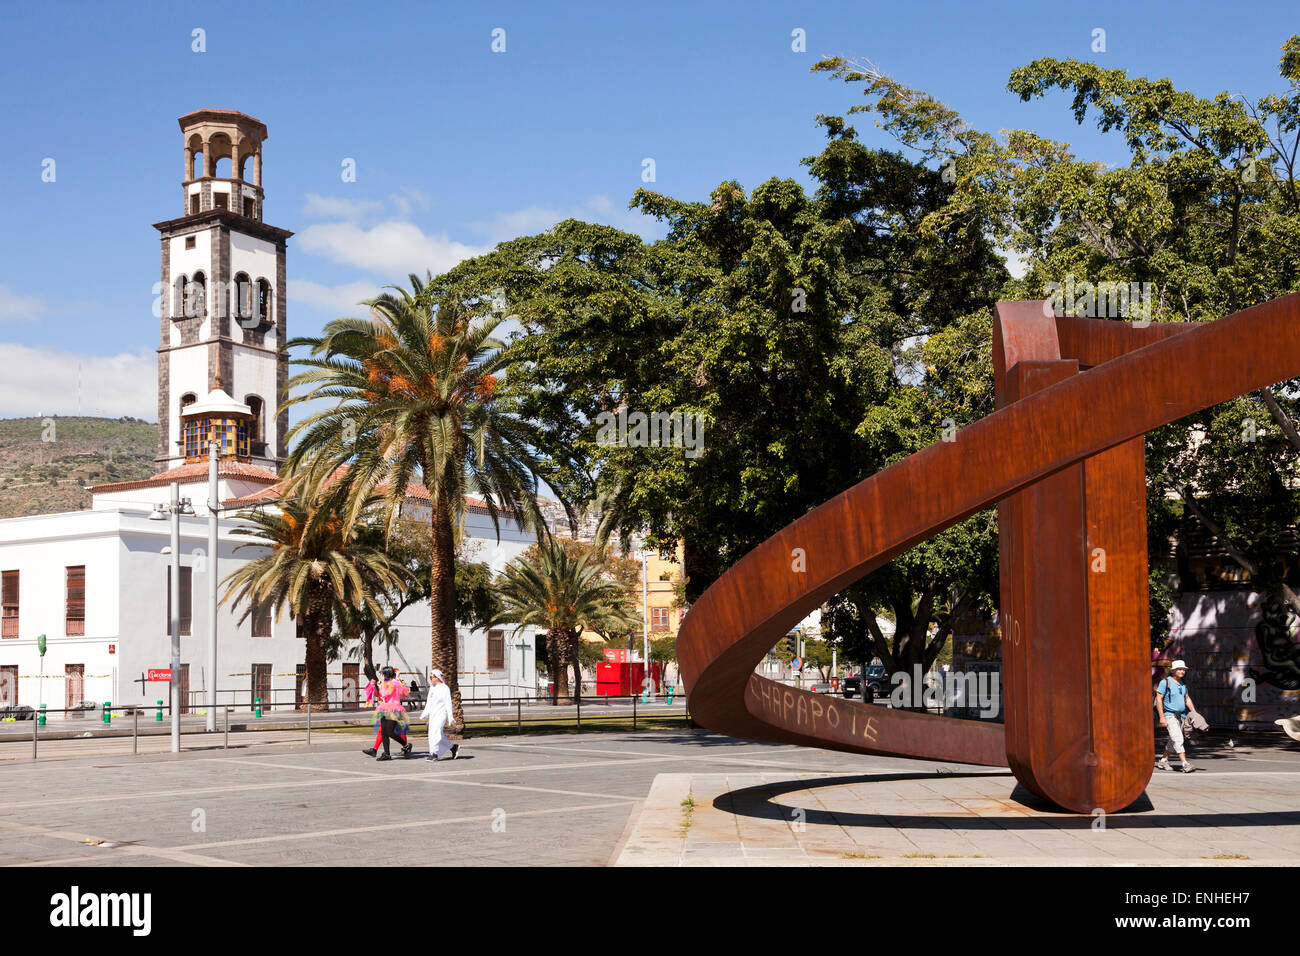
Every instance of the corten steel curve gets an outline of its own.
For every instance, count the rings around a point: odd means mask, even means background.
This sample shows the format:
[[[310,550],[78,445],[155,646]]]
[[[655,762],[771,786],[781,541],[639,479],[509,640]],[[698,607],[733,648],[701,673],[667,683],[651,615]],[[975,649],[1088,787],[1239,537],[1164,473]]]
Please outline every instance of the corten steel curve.
[[[1145,432],[1241,394],[1300,375],[1300,295],[1290,295],[1209,323],[1135,324],[1052,315],[1048,302],[999,303],[994,331],[995,413],[866,479],[778,532],[730,568],[694,603],[679,633],[678,656],[694,719],[705,727],[735,736],[862,753],[917,757],[1010,767],[1025,787],[1075,812],[1122,810],[1141,794],[1153,769],[1142,436]],[[834,594],[922,541],[995,503],[999,505],[1003,623],[1005,728],[992,722],[950,719],[826,697],[775,683],[753,673],[761,658],[800,620]]]

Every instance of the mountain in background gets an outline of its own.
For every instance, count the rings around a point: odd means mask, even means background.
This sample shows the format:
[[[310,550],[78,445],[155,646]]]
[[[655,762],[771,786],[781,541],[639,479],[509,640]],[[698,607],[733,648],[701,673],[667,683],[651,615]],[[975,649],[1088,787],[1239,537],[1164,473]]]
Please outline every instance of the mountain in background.
[[[116,419],[54,416],[0,420],[0,518],[81,510],[91,507],[91,495],[83,489],[89,485],[149,478],[157,472],[154,463],[158,438],[158,425],[127,417]]]

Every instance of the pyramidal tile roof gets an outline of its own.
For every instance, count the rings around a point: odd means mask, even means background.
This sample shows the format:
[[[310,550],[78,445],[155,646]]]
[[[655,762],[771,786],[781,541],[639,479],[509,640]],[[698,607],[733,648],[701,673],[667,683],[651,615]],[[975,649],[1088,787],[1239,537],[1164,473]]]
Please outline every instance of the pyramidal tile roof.
[[[168,485],[173,482],[193,483],[207,480],[209,468],[207,460],[181,465],[142,480],[111,483],[92,486],[88,489],[92,494],[134,490]],[[273,486],[278,480],[278,475],[263,467],[230,459],[218,461],[218,477],[254,482],[262,482]]]

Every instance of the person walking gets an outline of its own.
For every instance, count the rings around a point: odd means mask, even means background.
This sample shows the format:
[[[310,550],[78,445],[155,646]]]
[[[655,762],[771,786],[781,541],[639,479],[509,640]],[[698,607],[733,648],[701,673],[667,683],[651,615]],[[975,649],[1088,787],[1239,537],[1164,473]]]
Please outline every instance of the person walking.
[[[427,701],[420,717],[428,720],[429,750],[428,760],[436,760],[449,751],[453,760],[457,758],[459,745],[451,743],[444,729],[454,723],[454,710],[450,690],[444,681],[440,670],[435,669],[430,672],[430,684]]]
[[[1185,721],[1191,714],[1199,718],[1185,684],[1187,665],[1182,659],[1172,662],[1168,676],[1157,684],[1154,704],[1160,725],[1166,728],[1168,738],[1162,755],[1156,765],[1163,770],[1172,770],[1168,755],[1172,751],[1180,757],[1182,772],[1190,772],[1194,769],[1187,759],[1184,739]]]
[[[413,747],[409,740],[409,719],[401,701],[409,692],[405,684],[396,680],[396,671],[389,665],[382,669],[383,681],[377,684],[372,680],[366,687],[367,705],[377,699],[375,727],[376,737],[373,747],[364,749],[363,753],[381,760],[391,760],[389,740],[398,740],[404,758],[409,758]],[[376,755],[382,740],[383,754]]]

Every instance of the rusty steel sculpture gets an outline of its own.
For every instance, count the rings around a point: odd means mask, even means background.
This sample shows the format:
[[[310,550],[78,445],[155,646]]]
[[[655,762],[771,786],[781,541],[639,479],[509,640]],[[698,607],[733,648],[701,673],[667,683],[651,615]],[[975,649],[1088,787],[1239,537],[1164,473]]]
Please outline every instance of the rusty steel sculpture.
[[[1047,301],[998,303],[993,340],[996,412],[859,483],[778,532],[730,568],[694,603],[679,633],[678,654],[694,720],[706,727],[733,736],[854,752],[1010,767],[1027,790],[1079,813],[1123,810],[1142,794],[1153,770],[1143,439],[1145,432],[1236,396],[1300,375],[1300,297],[1298,293],[1208,323],[1139,323],[1055,316]],[[952,719],[819,695],[759,677],[754,668],[791,627],[837,592],[933,535],[996,503],[999,516],[1004,726],[989,721]]]

